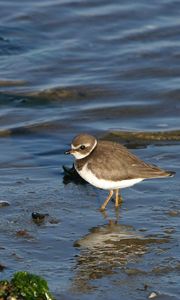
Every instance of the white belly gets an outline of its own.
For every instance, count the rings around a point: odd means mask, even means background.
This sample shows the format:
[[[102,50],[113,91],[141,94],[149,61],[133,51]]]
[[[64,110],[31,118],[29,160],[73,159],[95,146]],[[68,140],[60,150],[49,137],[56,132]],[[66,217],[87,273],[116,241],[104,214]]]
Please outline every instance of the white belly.
[[[96,187],[103,189],[108,189],[106,190],[115,189],[119,189],[128,187],[132,186],[137,183],[142,181],[143,180],[142,178],[132,179],[117,181],[113,181],[101,179],[97,178],[87,167],[87,165],[83,165],[85,166],[79,171],[76,169],[76,170],[81,177],[89,183]],[[76,166],[74,167],[76,168]]]

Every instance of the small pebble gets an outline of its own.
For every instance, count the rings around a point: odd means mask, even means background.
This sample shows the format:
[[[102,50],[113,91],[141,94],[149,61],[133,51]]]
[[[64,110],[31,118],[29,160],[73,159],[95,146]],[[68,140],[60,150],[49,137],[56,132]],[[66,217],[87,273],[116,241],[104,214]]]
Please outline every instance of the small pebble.
[[[35,223],[39,225],[45,221],[45,218],[49,216],[49,214],[45,214],[36,212],[33,212],[32,215],[32,219]]]
[[[157,297],[157,293],[155,292],[151,292],[149,296],[147,297],[150,299],[155,299],[153,298]]]
[[[0,264],[0,272],[4,270],[6,267],[4,265]]]
[[[60,220],[53,218],[52,217],[49,221],[50,224],[57,224],[61,221]]]
[[[163,231],[166,232],[164,233],[171,234],[176,232],[174,228],[167,228]]]
[[[6,201],[1,201],[0,199],[0,208],[6,207],[11,205]]]
[[[16,232],[16,236],[18,237],[22,237],[29,238],[32,236],[27,232],[29,231],[23,230],[19,230]]]
[[[176,217],[180,216],[180,210],[172,210],[168,212],[168,215],[172,217]]]

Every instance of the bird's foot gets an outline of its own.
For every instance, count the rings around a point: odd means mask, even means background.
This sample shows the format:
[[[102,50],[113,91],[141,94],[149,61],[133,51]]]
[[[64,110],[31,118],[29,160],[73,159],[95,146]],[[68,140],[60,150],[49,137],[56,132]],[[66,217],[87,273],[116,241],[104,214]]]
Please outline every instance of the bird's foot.
[[[119,196],[114,199],[115,207],[116,209],[122,206],[123,200],[121,195],[117,195]]]
[[[123,201],[123,199],[121,195],[118,195],[118,197],[117,201],[119,206],[122,205]]]
[[[100,212],[104,212],[105,210],[105,206],[103,204],[99,209]]]

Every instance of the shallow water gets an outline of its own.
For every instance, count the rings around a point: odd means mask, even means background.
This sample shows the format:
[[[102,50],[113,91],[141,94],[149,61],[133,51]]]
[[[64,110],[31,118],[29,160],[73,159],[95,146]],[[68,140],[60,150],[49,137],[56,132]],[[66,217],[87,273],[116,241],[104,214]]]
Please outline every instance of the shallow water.
[[[0,137],[1,144],[0,159],[0,182],[1,192],[0,201],[9,202],[9,206],[0,207],[0,263],[6,267],[0,274],[0,278],[9,278],[16,270],[25,270],[42,275],[47,279],[51,290],[57,298],[78,299],[145,299],[155,290],[158,299],[179,299],[179,279],[180,261],[179,252],[180,215],[179,198],[180,118],[179,83],[180,74],[179,59],[180,55],[179,2],[166,0],[148,2],[144,1],[116,1],[112,3],[105,1],[42,1],[38,3],[32,0],[27,2],[9,0],[1,1],[0,24]],[[87,184],[65,177],[62,166],[72,167],[72,158],[65,156],[64,151],[68,148],[73,136],[80,132],[87,132],[95,134],[99,137],[122,142],[143,159],[167,169],[176,171],[176,177],[167,179],[147,181],[122,191],[124,201],[119,213],[115,212],[113,202],[108,205],[107,214],[101,214],[98,210],[106,196],[106,192],[94,188]],[[33,221],[31,216],[33,212],[48,213],[43,223],[38,224]]]

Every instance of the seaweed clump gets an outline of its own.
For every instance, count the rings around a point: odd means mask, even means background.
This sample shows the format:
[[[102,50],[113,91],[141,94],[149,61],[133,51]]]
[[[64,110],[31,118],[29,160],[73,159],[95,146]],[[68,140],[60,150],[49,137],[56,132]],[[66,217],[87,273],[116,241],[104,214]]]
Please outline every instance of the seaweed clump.
[[[55,299],[51,294],[48,287],[47,283],[42,277],[26,272],[18,272],[14,274],[13,278],[9,281],[6,280],[0,281],[0,300],[55,300]]]

